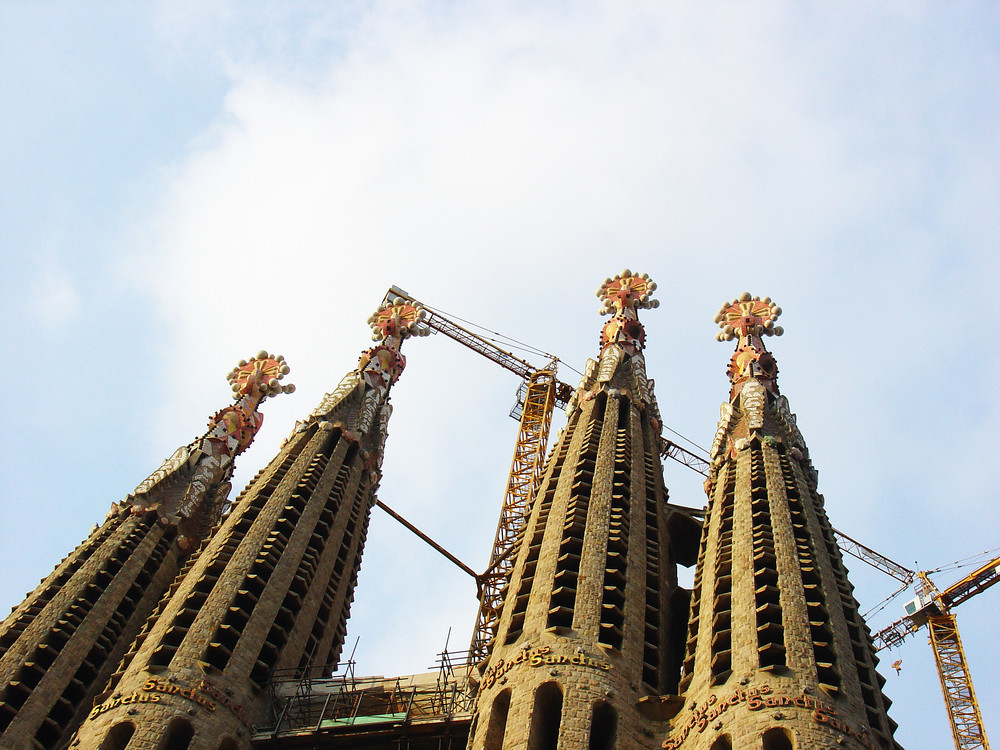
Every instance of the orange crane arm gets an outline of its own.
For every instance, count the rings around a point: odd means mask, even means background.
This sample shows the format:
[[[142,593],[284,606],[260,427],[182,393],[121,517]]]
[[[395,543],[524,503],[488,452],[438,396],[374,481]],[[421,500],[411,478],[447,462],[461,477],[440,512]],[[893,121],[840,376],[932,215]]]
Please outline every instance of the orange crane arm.
[[[528,381],[538,368],[508,352],[480,336],[466,329],[442,315],[425,306],[428,316],[424,321],[430,328],[445,335]],[[556,403],[562,407],[567,404],[574,390],[572,386],[554,379]],[[391,286],[383,301],[388,302],[398,297],[410,302],[417,301],[404,290],[396,286]]]
[[[940,598],[945,607],[949,608],[963,602],[1000,581],[1000,558],[995,558],[961,580],[950,586],[940,594]]]

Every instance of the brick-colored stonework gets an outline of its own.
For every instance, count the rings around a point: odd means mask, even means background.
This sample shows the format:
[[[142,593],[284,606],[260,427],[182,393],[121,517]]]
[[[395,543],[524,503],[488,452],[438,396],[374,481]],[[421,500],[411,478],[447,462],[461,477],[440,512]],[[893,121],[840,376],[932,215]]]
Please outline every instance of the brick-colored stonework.
[[[241,364],[228,375],[237,401],[210,418],[208,432],[190,445],[181,447],[122,504],[114,503],[104,522],[46,578],[0,626],[0,748],[61,748],[90,711],[93,698],[104,685],[200,538],[218,522],[229,491],[234,457],[250,444],[262,420],[257,408],[265,397],[290,389],[277,383],[289,371],[283,360],[263,353]]]
[[[53,748],[70,735],[90,710],[92,699],[105,683],[180,568],[182,552],[175,543],[176,529],[158,524],[155,512],[140,517],[119,513],[112,516],[54,570],[6,620],[0,633],[0,682],[2,686],[0,748]]]
[[[729,371],[733,386],[712,450],[708,505],[693,593],[688,645],[680,688],[684,697],[683,707],[673,720],[663,748],[670,750],[723,750],[727,748],[898,748],[892,737],[895,725],[887,714],[889,700],[883,695],[870,635],[863,621],[816,484],[816,474],[793,415],[777,387],[777,366],[760,338],[764,332],[782,332],[772,326],[777,310],[772,303],[745,295],[719,313],[726,339],[740,338]]]
[[[551,454],[522,537],[497,635],[488,658],[480,665],[476,717],[470,747],[479,750],[513,750],[523,748],[658,748],[662,731],[640,711],[640,700],[676,690],[687,600],[677,592],[675,555],[669,539],[667,501],[660,463],[659,412],[645,371],[641,345],[644,334],[634,312],[652,285],[647,279],[625,273],[604,285],[606,298],[615,301],[612,321],[605,326],[600,361],[591,361],[569,411],[568,424]]]
[[[346,634],[346,625],[378,481],[389,413],[388,392],[406,364],[398,348],[416,324],[418,311],[411,306],[390,305],[378,313],[382,343],[362,355],[359,365],[295,430],[275,458],[247,487],[222,525],[181,574],[82,725],[70,747],[123,749],[126,735],[130,750],[249,748],[254,729],[269,718],[268,682],[275,671],[294,671],[317,665],[335,666]]]

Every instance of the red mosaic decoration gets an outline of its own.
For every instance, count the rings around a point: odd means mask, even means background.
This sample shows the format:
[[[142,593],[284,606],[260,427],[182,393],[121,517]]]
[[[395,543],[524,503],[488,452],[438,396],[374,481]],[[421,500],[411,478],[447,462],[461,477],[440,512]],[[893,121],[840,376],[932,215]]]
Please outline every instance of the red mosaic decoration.
[[[714,320],[722,330],[716,337],[720,341],[733,339],[739,337],[782,335],[784,329],[774,324],[782,310],[767,297],[751,297],[747,291],[736,298],[722,305]]]
[[[423,322],[427,312],[418,304],[412,304],[397,297],[395,301],[382,307],[367,320],[373,330],[373,339],[377,341],[387,339],[401,339],[416,335],[421,336],[429,334],[429,329]]]
[[[247,411],[240,403],[223,409],[216,413],[209,422],[210,433],[206,439],[219,449],[213,452],[218,454],[230,452],[228,446],[236,445],[232,455],[238,455],[245,451],[253,441],[256,434],[263,422],[263,417],[258,411]]]
[[[751,377],[755,378],[770,391],[777,393],[776,379],[778,372],[776,361],[763,344],[762,336],[779,336],[783,334],[783,328],[774,324],[782,310],[768,297],[752,297],[747,291],[738,297],[723,304],[714,318],[721,330],[715,337],[720,341],[739,339],[737,348],[730,360],[727,373],[735,388]]]
[[[358,369],[366,374],[371,378],[375,378],[381,382],[371,384],[387,387],[397,380],[405,367],[406,359],[399,351],[387,345],[382,344],[365,351],[359,359]]]
[[[290,393],[294,391],[294,385],[282,386],[280,382],[290,370],[282,355],[271,355],[265,351],[261,351],[251,361],[241,360],[237,367],[228,374],[227,378],[231,385],[235,397],[259,395],[264,398],[282,393]]]
[[[645,331],[636,314],[636,309],[648,309],[658,307],[659,302],[650,296],[657,286],[646,274],[635,275],[629,269],[625,269],[613,278],[606,278],[595,294],[602,300],[601,315],[611,314],[612,318],[602,329],[600,340],[601,352],[612,343],[622,345],[629,354],[634,354],[643,349],[645,342]]]
[[[635,275],[629,269],[625,269],[613,278],[607,278],[595,294],[603,301],[601,313],[606,314],[614,314],[625,309],[658,308],[659,302],[650,296],[657,286],[647,274]]]

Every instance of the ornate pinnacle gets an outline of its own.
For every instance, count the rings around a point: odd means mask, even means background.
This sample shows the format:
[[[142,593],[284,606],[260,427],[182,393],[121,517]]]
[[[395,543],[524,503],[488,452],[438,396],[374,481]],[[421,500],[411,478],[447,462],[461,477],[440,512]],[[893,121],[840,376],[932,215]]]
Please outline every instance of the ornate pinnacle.
[[[412,336],[428,336],[431,329],[423,322],[426,316],[426,311],[418,302],[411,303],[398,297],[388,303],[384,303],[368,320],[372,330],[372,338],[376,341],[387,340],[387,344],[396,339],[397,345],[402,339]]]
[[[283,386],[279,383],[290,370],[283,356],[270,354],[263,350],[250,360],[241,360],[238,364],[227,376],[235,397],[238,401],[242,396],[259,397],[260,402],[269,396],[274,396],[280,393],[293,393],[296,386],[289,384]]]
[[[771,393],[778,394],[776,381],[778,370],[775,360],[763,343],[761,336],[779,336],[783,334],[783,328],[774,324],[782,310],[767,297],[753,297],[747,292],[743,292],[740,296],[722,305],[714,320],[722,330],[715,336],[720,342],[740,338],[737,347],[730,361],[728,372],[733,388],[731,396],[735,397],[746,381],[751,378],[759,382]]]
[[[261,402],[269,397],[294,391],[294,385],[281,385],[280,381],[290,370],[282,356],[262,351],[249,361],[243,360],[227,375],[236,403],[222,409],[210,418],[207,432],[189,445],[181,447],[128,496],[133,513],[139,515],[155,509],[163,523],[179,526],[184,533],[177,538],[182,547],[190,545],[190,536],[199,536],[203,528],[215,523],[230,488],[234,459],[251,444],[263,421],[263,415],[257,410]]]
[[[742,338],[764,335],[782,335],[783,327],[773,325],[781,313],[781,309],[771,301],[769,297],[753,297],[747,292],[743,292],[739,297],[723,304],[713,319],[722,330],[716,337],[718,341],[731,340],[738,336]]]
[[[600,343],[602,355],[611,344],[619,344],[628,355],[635,355],[644,348],[645,331],[636,314],[636,310],[659,307],[659,301],[650,297],[657,285],[645,274],[635,275],[627,268],[613,278],[607,278],[595,294],[602,300],[601,315],[609,314],[613,317],[602,328]]]
[[[656,283],[651,280],[647,274],[635,275],[627,268],[613,278],[606,278],[596,294],[602,301],[601,314],[619,314],[625,309],[633,310],[655,308],[659,306],[659,302],[649,297],[656,288]]]

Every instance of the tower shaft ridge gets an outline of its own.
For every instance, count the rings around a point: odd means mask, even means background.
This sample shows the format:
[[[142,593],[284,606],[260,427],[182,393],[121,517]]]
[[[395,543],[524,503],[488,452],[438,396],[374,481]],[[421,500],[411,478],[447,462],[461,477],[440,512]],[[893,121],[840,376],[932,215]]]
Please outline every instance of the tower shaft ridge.
[[[568,406],[568,423],[549,457],[532,506],[506,592],[497,634],[487,659],[478,667],[479,683],[474,730],[468,747],[478,750],[519,750],[523,748],[652,748],[660,745],[652,723],[639,712],[641,700],[675,690],[681,655],[675,631],[682,630],[687,598],[677,597],[676,566],[669,539],[665,489],[659,459],[659,417],[642,355],[645,335],[635,309],[657,305],[648,295],[656,286],[646,277],[625,272],[604,284],[599,293],[613,317],[602,332],[600,359],[589,362],[582,384]]]
[[[230,489],[234,457],[247,448],[263,421],[258,406],[267,396],[292,389],[277,383],[289,371],[283,360],[262,352],[248,362],[243,361],[229,376],[237,402],[212,416],[207,433],[189,445],[180,448],[123,502],[113,504],[104,522],[19,604],[0,627],[0,746],[9,749],[63,747],[90,710],[93,697],[100,691],[196,544],[219,519]]]
[[[892,736],[896,725],[886,714],[890,703],[880,690],[885,681],[875,670],[878,662],[816,485],[816,474],[795,420],[777,386],[777,367],[761,336],[783,333],[774,323],[781,310],[770,302],[745,294],[725,305],[715,319],[723,329],[719,340],[740,339],[730,363],[731,399],[722,406],[722,417],[711,452],[708,503],[694,585],[686,655],[680,687],[685,700],[662,747],[668,750],[721,750],[750,747],[777,750],[796,748],[899,748]]]
[[[291,435],[274,458],[246,487],[217,531],[183,570],[132,646],[70,745],[75,748],[204,748],[247,749],[257,725],[270,718],[268,686],[273,673],[324,676],[333,671],[340,654],[378,480],[390,408],[388,392],[406,364],[399,350],[403,337],[420,332],[418,308],[391,305],[372,316],[379,344],[362,354],[359,364]]]

